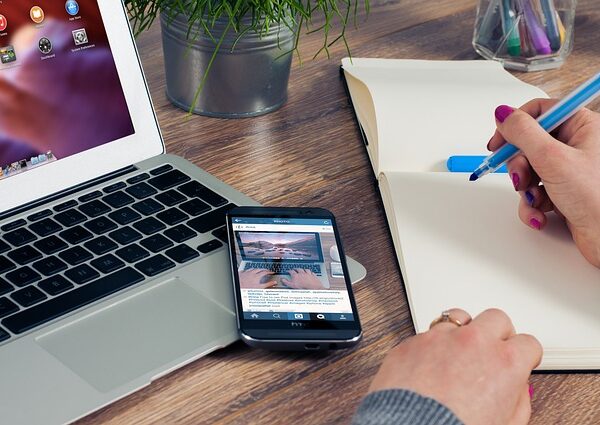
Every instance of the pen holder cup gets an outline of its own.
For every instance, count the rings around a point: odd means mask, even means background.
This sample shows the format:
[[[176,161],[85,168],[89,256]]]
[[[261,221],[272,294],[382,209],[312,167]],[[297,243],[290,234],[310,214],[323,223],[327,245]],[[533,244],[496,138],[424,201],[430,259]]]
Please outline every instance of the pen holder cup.
[[[576,0],[480,0],[478,7],[473,39],[474,49],[485,58],[502,62],[505,68],[523,71],[536,71],[560,67],[572,50],[573,42]]]

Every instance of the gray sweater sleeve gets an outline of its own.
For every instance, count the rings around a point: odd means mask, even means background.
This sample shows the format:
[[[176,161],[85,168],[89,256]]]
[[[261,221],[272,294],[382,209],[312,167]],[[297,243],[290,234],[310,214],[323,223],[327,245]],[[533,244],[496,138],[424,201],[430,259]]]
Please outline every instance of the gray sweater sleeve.
[[[449,409],[432,398],[428,398],[411,391],[402,389],[391,389],[371,393],[364,398],[353,419],[352,425],[386,425],[390,424],[399,425],[464,425]]]

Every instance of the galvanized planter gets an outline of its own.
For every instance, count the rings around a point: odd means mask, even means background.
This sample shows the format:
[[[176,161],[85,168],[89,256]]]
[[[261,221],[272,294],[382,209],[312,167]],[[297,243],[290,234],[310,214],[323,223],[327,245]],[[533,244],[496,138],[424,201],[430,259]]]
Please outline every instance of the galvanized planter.
[[[227,32],[209,72],[205,85],[196,102],[192,107],[193,100],[217,44],[197,28],[193,28],[190,39],[187,38],[189,23],[186,15],[169,16],[163,11],[160,16],[165,66],[167,96],[172,103],[184,110],[203,115],[226,118],[238,118],[255,116],[265,114],[281,107],[287,99],[287,88],[290,70],[294,40],[294,33],[285,25],[271,27],[268,33],[261,35],[249,31],[236,41],[238,35],[231,29]],[[218,20],[212,32],[213,37],[218,41],[227,25],[227,20]]]

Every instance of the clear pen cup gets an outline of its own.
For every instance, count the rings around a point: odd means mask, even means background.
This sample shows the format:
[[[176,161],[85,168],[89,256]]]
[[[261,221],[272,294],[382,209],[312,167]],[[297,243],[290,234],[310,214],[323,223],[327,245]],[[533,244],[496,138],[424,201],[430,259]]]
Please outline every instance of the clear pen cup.
[[[473,40],[474,49],[485,58],[502,62],[505,68],[523,71],[536,71],[560,67],[572,50],[573,43],[576,0],[480,0],[477,11]]]

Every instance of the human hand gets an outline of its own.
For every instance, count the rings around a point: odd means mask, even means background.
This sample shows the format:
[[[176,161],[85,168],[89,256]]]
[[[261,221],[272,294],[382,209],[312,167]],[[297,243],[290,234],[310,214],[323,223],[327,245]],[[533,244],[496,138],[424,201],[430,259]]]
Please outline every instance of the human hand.
[[[323,290],[325,288],[321,282],[315,274],[311,271],[307,269],[294,269],[289,271],[290,279],[284,278],[281,279],[282,283],[291,288],[296,289]]]
[[[436,400],[447,407],[466,424],[509,425],[527,424],[531,414],[531,399],[528,382],[531,370],[540,363],[543,348],[533,336],[522,334],[516,334],[511,321],[505,313],[496,309],[487,310],[472,320],[464,310],[452,309],[450,315],[465,325],[460,327],[450,322],[438,323],[427,332],[410,338],[397,346],[388,353],[368,392],[397,388],[407,389]]]
[[[520,149],[521,153],[507,163],[510,178],[516,190],[521,192],[522,197],[519,207],[519,216],[524,223],[537,230],[543,228],[547,221],[546,213],[553,211],[564,218],[578,248],[585,258],[595,266],[600,268],[600,115],[584,108],[554,131],[552,136],[545,132],[533,118],[539,116],[555,104],[556,100],[534,99],[516,110],[504,105],[500,106],[495,110],[497,130],[487,146],[490,150],[495,151],[507,141]]]
[[[276,280],[268,279],[267,280],[267,276],[271,277],[274,273],[264,269],[250,269],[239,272],[239,280],[241,288],[250,289],[266,289],[274,287],[277,283]]]

